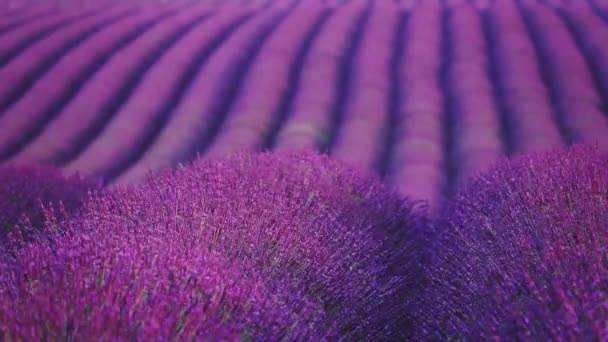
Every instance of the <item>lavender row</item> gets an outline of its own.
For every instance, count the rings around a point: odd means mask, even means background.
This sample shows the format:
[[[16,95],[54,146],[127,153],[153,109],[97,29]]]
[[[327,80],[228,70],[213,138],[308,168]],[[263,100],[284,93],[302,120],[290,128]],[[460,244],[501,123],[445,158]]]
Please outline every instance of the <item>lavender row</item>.
[[[426,200],[433,204],[438,203],[444,181],[444,166],[445,158],[443,148],[442,122],[444,118],[443,99],[439,83],[441,63],[441,22],[442,8],[439,1],[423,1],[413,8],[405,30],[405,48],[402,65],[398,71],[401,84],[401,103],[397,117],[395,146],[393,151],[388,180],[400,189],[403,194],[415,199]]]
[[[598,93],[584,56],[577,47],[574,38],[569,32],[567,27],[555,12],[544,6],[531,2],[524,4],[524,12],[530,22],[540,48],[550,82],[549,89],[554,92],[555,101],[555,110],[558,115],[558,122],[562,121],[570,141],[583,142],[591,144],[596,144],[603,150],[608,150],[608,117],[601,111],[602,99]]]
[[[217,157],[239,150],[260,151],[263,147],[265,138],[270,132],[270,128],[274,120],[282,99],[287,91],[290,69],[295,63],[299,49],[301,49],[306,36],[314,27],[322,13],[322,7],[320,3],[310,2],[299,2],[296,6],[272,33],[265,42],[248,71],[240,93],[234,101],[224,123],[212,144],[205,152],[206,157]]]
[[[34,0],[28,1],[20,1],[8,0],[2,2],[0,5],[0,22],[9,19],[23,15],[28,16],[39,11],[58,11],[75,9],[80,10],[94,8],[100,9],[106,6],[110,6],[118,1],[114,0],[95,1],[87,0],[60,0],[38,1]]]
[[[13,11],[3,12],[0,18],[0,35],[2,35],[12,31],[27,24],[33,20],[38,20],[54,13],[53,9],[45,6],[39,8],[35,7],[28,8],[28,10],[18,11]]]
[[[199,159],[190,165],[146,180],[139,187],[117,188],[110,192],[93,193],[88,196],[80,213],[66,220],[47,213],[44,229],[50,233],[14,250],[10,255],[0,250],[0,333],[10,339],[68,338],[113,340],[186,339],[251,338],[258,340],[404,339],[412,328],[409,307],[419,290],[420,255],[416,252],[424,218],[412,203],[403,199],[373,175],[359,172],[336,160],[312,153],[241,155],[219,159]]]
[[[0,66],[4,66],[16,57],[19,52],[27,48],[37,41],[39,41],[63,26],[78,19],[94,12],[88,11],[70,10],[72,11],[63,11],[33,19],[25,25],[13,29],[0,36]]]
[[[227,96],[235,85],[231,82],[231,78],[238,77],[236,70],[247,62],[248,54],[253,50],[256,38],[263,34],[284,11],[284,4],[278,3],[273,8],[259,12],[247,20],[235,30],[199,70],[195,77],[185,90],[179,103],[172,110],[171,117],[150,147],[143,154],[137,163],[133,165],[116,180],[117,184],[139,181],[146,176],[148,172],[161,170],[189,160],[197,153],[204,149],[204,142],[212,139],[215,127],[221,124],[221,117],[219,112],[222,108],[222,98]]]
[[[16,163],[41,162],[53,163],[57,158],[64,142],[63,130],[69,131],[68,127],[58,130],[53,124],[54,119],[61,123],[62,109],[77,93],[90,77],[112,59],[115,53],[120,53],[121,48],[135,39],[162,17],[167,9],[151,9],[131,15],[101,31],[83,43],[76,49],[69,52],[55,65],[32,85],[31,89],[3,115],[14,116],[11,112],[18,113],[26,119],[23,123],[31,126],[40,125],[41,132],[12,157],[7,161]],[[49,121],[49,125],[46,129],[40,124]]]
[[[568,25],[578,44],[579,49],[585,54],[587,65],[594,77],[594,82],[600,92],[601,102],[600,109],[603,113],[605,118],[608,118],[608,65],[606,65],[606,58],[608,58],[608,47],[605,43],[605,40],[608,36],[608,17],[601,18],[588,3],[584,3],[573,2],[561,7],[559,11],[563,19]]]
[[[354,57],[352,82],[348,86],[348,99],[346,105],[345,116],[339,129],[335,144],[332,148],[331,154],[336,157],[358,167],[370,169],[377,169],[379,157],[384,146],[384,135],[389,118],[390,70],[392,54],[392,44],[401,13],[395,4],[375,2],[371,9],[370,17],[363,31],[362,40]]]
[[[450,32],[449,53],[450,59],[447,66],[447,82],[449,101],[454,118],[452,128],[455,136],[454,151],[451,157],[457,164],[454,183],[460,184],[473,174],[483,171],[496,162],[506,152],[502,136],[500,115],[490,77],[490,59],[487,54],[487,46],[483,32],[481,15],[471,5],[463,1],[453,3],[447,14],[446,29]]]
[[[12,108],[13,104],[19,100],[28,90],[38,77],[45,74],[54,63],[62,58],[63,54],[70,51],[82,40],[102,29],[106,26],[129,15],[128,8],[114,7],[97,15],[83,18],[62,28],[47,38],[32,46],[20,54],[19,58],[14,59],[0,71],[0,78],[4,80],[0,88],[0,108],[5,109],[0,121],[0,125],[6,128],[6,132],[0,139],[0,156],[5,158],[11,155],[19,148],[22,141],[32,134],[31,127],[39,124],[40,118],[35,116],[36,112],[30,111],[21,111],[20,107]]]
[[[86,56],[87,50],[78,50],[83,64],[89,61],[88,68],[84,70],[73,70],[71,74],[77,73],[72,80],[76,82],[76,89],[60,89],[65,97],[58,103],[54,103],[53,98],[48,99],[49,104],[42,102],[38,104],[35,100],[39,95],[33,92],[31,98],[26,95],[23,101],[16,104],[15,111],[8,110],[0,119],[5,121],[7,125],[36,125],[36,118],[41,119],[48,115],[50,119],[47,125],[38,126],[42,130],[25,149],[35,151],[36,157],[57,164],[63,164],[73,158],[89,135],[94,134],[95,126],[103,125],[113,113],[109,112],[112,103],[120,95],[120,91],[137,65],[141,65],[143,59],[149,51],[158,45],[163,33],[161,24],[176,11],[152,10],[117,23],[118,27],[122,26],[126,32],[116,29],[105,31],[93,37],[91,41],[104,46],[109,49],[105,58],[97,62],[94,56]],[[39,86],[51,85],[56,78],[65,79],[61,73],[62,69],[71,69],[68,55],[57,68],[50,71],[49,78],[42,78]],[[100,39],[108,39],[113,43],[112,39],[126,39],[125,43],[132,43],[123,48],[127,44],[107,45]],[[23,106],[30,106],[26,116],[20,115]],[[46,90],[37,87],[37,83],[32,90],[42,92]],[[102,65],[91,64],[95,61]],[[36,110],[37,105],[44,106]],[[8,140],[11,135],[7,135],[5,139]],[[17,130],[11,134],[19,134]]]
[[[548,92],[541,75],[539,63],[533,43],[530,37],[516,2],[509,0],[499,0],[487,9],[486,13],[489,29],[490,40],[495,41],[493,44],[499,92],[504,105],[507,129],[507,137],[512,153],[518,153],[550,149],[564,144],[564,139],[555,121],[553,109]]]
[[[0,99],[4,106],[0,114],[0,163],[46,162],[88,175],[103,176],[107,182],[122,184],[141,181],[146,174],[191,160],[198,153],[211,157],[237,150],[328,148],[333,155],[363,168],[378,169],[407,195],[437,204],[444,189],[493,164],[500,155],[540,150],[578,142],[607,144],[605,59],[601,42],[608,29],[600,4],[501,0],[495,1],[311,1],[181,1],[161,5],[134,1],[104,7],[91,5],[58,8],[52,4],[12,8],[17,24],[0,32],[1,75]],[[399,62],[390,62],[398,53],[394,38],[402,21],[406,21]]]
[[[0,207],[0,225],[8,222],[9,236],[0,247],[0,336],[6,339],[69,339],[134,340],[167,339],[228,340],[296,340],[407,339],[422,340],[481,339],[604,340],[608,335],[605,287],[608,283],[606,256],[607,231],[608,155],[596,147],[579,146],[507,159],[463,185],[437,218],[429,222],[418,206],[402,198],[372,174],[356,170],[332,158],[312,153],[237,155],[219,159],[199,159],[189,165],[145,180],[140,186],[90,192],[94,185],[78,179],[62,179],[54,169],[5,168],[0,170]],[[27,235],[10,233],[15,218],[24,211],[30,219],[19,220]],[[46,200],[65,202],[63,208],[78,210],[55,212]]]
[[[207,46],[215,37],[246,13],[234,8],[208,13],[208,8],[204,7],[187,16],[196,15],[196,22],[188,25],[185,31],[181,31],[178,38],[172,42],[143,74],[128,96],[113,113],[113,117],[86,149],[65,167],[68,170],[78,170],[88,175],[102,175],[109,178],[121,171],[140,153],[141,148],[155,131],[159,121],[170,115],[170,106],[175,102],[176,90],[182,90],[181,82],[185,73],[192,72],[192,63],[197,63],[198,68],[198,60],[192,60],[207,49],[213,49],[213,46]],[[129,149],[114,149],[116,145],[133,147]],[[178,65],[182,70],[175,70]]]
[[[608,337],[605,287],[608,283],[608,269],[605,262],[606,253],[608,214],[606,210],[608,189],[608,156],[595,147],[576,146],[572,148],[529,154],[501,162],[487,172],[472,179],[461,189],[429,230],[427,276],[428,281],[417,307],[415,340],[604,340]]]
[[[86,175],[94,175],[98,170],[97,163],[110,162],[96,157],[91,159],[90,148],[103,141],[100,136],[107,132],[108,125],[115,120],[117,111],[122,108],[144,76],[156,62],[158,58],[166,53],[167,49],[175,44],[177,38],[186,33],[205,19],[208,14],[207,8],[203,5],[195,5],[184,6],[174,13],[166,13],[158,23],[139,37],[116,55],[100,70],[86,84],[63,110],[58,120],[53,121],[53,125],[62,125],[57,131],[62,133],[62,148],[57,159],[68,171],[77,170]],[[77,120],[84,112],[90,118],[86,120]]]
[[[24,242],[31,241],[37,234],[45,233],[45,215],[53,210],[58,218],[66,219],[75,214],[80,208],[88,192],[98,190],[101,184],[93,180],[85,180],[78,176],[64,177],[60,170],[51,167],[35,166],[2,166],[0,170],[0,255],[4,252],[13,240],[20,245]]]
[[[349,35],[354,29],[356,22],[362,11],[361,5],[352,1],[342,6],[337,6],[326,22],[313,43],[302,66],[306,71],[302,76],[298,85],[299,89],[289,109],[289,114],[283,126],[279,131],[275,144],[275,150],[290,150],[308,148],[318,148],[329,136],[331,108],[335,95],[338,78],[339,61],[346,46]]]

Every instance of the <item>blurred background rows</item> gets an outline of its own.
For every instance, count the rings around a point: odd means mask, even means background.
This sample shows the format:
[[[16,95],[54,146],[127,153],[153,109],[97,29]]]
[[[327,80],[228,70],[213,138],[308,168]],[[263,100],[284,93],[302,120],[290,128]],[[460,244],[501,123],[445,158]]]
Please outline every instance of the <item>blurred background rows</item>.
[[[199,155],[210,158],[238,151],[317,149],[377,173],[410,198],[429,200],[433,206],[470,175],[483,170],[502,157],[582,142],[595,144],[608,152],[608,1],[515,1],[363,0],[329,1],[314,0],[74,1],[7,1],[0,3],[0,163],[45,163],[59,166],[68,173],[102,177],[108,185],[138,183],[149,172],[184,164]]]

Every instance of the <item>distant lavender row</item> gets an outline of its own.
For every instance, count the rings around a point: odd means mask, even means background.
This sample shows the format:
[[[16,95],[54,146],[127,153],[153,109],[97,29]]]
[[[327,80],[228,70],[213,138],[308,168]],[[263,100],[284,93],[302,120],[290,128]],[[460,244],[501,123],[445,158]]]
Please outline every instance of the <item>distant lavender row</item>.
[[[336,85],[338,81],[340,61],[344,50],[346,50],[350,35],[362,10],[361,6],[355,2],[349,2],[338,10],[334,9],[308,51],[302,66],[303,70],[302,75],[297,85],[298,89],[291,103],[290,112],[282,128],[275,139],[275,150],[290,150],[302,148],[318,148],[326,140],[329,133],[331,107],[336,96]]]
[[[265,137],[270,133],[270,129],[279,109],[280,103],[289,87],[289,72],[292,65],[296,62],[297,54],[307,34],[312,31],[322,13],[323,7],[319,2],[297,2],[296,7],[290,10],[271,34],[265,40],[254,60],[248,70],[243,82],[241,90],[234,100],[226,114],[226,119],[219,131],[216,138],[204,153],[209,157],[220,156],[239,150],[259,151],[264,147]]]
[[[141,181],[149,171],[157,171],[192,160],[198,153],[209,158],[237,150],[293,150],[307,148],[326,149],[333,155],[359,167],[375,170],[407,195],[436,204],[457,183],[494,163],[500,156],[547,149],[577,142],[595,143],[608,150],[608,7],[604,1],[380,1],[265,0],[247,1],[107,1],[102,4],[73,0],[65,2],[14,1],[0,4],[0,162],[42,162],[105,178],[108,183],[123,184]]]
[[[446,52],[450,59],[446,66],[445,76],[447,99],[449,104],[452,127],[447,127],[452,130],[452,135],[457,137],[453,142],[451,153],[448,157],[450,162],[459,165],[454,171],[454,183],[460,184],[473,174],[485,170],[502,156],[506,154],[506,147],[502,140],[501,119],[499,109],[494,96],[492,81],[488,76],[488,70],[491,60],[487,52],[488,45],[485,40],[483,28],[483,21],[472,6],[463,1],[454,3],[447,14],[446,27],[452,38],[448,45],[450,51]]]
[[[341,125],[336,134],[335,144],[331,149],[332,155],[351,164],[362,168],[377,169],[379,157],[385,144],[383,138],[389,118],[390,71],[392,52],[392,45],[395,40],[395,34],[401,13],[396,5],[388,2],[375,2],[370,11],[369,17],[363,30],[358,52],[354,57],[351,83],[347,85],[348,91]]]
[[[394,147],[391,157],[391,165],[389,171],[389,180],[397,185],[405,195],[428,200],[436,204],[440,197],[441,189],[445,181],[443,170],[445,159],[443,144],[442,119],[444,121],[443,95],[439,84],[442,58],[441,2],[434,0],[422,2],[411,13],[403,36],[404,42],[403,61],[397,71],[399,77],[400,91],[397,95],[401,100],[396,114]]]

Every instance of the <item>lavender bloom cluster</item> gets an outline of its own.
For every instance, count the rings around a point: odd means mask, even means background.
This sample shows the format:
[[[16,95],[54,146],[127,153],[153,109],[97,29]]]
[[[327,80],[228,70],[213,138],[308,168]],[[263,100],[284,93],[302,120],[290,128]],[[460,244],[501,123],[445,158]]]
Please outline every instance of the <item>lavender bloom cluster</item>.
[[[608,292],[608,269],[606,248],[608,241],[608,156],[594,147],[576,146],[570,149],[523,156],[501,163],[486,174],[476,177],[465,186],[447,208],[433,229],[426,289],[419,306],[417,339],[547,340],[606,340],[608,336]]]
[[[95,193],[89,196],[81,213],[63,222],[47,216],[46,228],[59,232],[57,236],[41,237],[0,261],[0,337],[12,339],[51,339],[154,340],[180,339],[223,340],[247,339],[266,340],[403,339],[410,332],[412,319],[409,308],[420,291],[421,260],[419,235],[426,220],[418,205],[405,200],[373,176],[360,173],[326,156],[313,153],[263,153],[258,155],[239,154],[216,160],[196,160],[193,164],[149,178],[141,186],[117,188],[107,193]]]
[[[82,179],[77,175],[67,178],[63,177],[59,169],[45,166],[11,166],[0,166],[0,243],[4,243],[10,235],[16,235],[21,240],[26,239],[44,227],[43,220],[45,211],[55,211],[57,216],[61,215],[65,216],[73,214],[80,206],[86,195],[90,191],[99,189],[100,183]]]

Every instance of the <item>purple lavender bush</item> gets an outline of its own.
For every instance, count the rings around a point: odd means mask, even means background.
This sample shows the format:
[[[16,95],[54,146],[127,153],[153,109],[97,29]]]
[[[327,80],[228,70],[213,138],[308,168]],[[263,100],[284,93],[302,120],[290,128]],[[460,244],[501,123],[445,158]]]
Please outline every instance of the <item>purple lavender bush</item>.
[[[504,162],[469,182],[447,207],[434,229],[427,283],[419,306],[417,339],[524,340],[605,340],[608,336],[608,310],[605,304],[608,299],[608,268],[606,247],[608,243],[608,156],[594,147],[576,146],[569,149],[521,156]]]
[[[61,223],[49,218],[47,225],[61,224],[60,237],[40,240],[0,263],[0,336],[20,339],[54,338],[151,339],[224,339],[251,338],[255,340],[403,339],[411,328],[410,306],[419,291],[420,260],[418,235],[425,221],[417,205],[403,199],[373,176],[360,173],[326,156],[306,152],[288,153],[237,154],[221,159],[196,161],[191,165],[151,177],[140,186],[119,188],[109,193],[91,196],[82,215]]]
[[[48,166],[24,166],[8,165],[0,167],[0,243],[5,242],[9,235],[19,235],[20,239],[27,238],[44,226],[43,220],[45,211],[57,211],[56,216],[70,214],[78,209],[88,192],[99,188],[99,184],[93,181],[81,179],[78,175],[67,178],[63,177],[59,170]]]
[[[145,225],[133,227],[125,222],[126,217],[115,215],[109,207],[104,210],[89,213],[63,227],[64,237],[52,240],[42,240],[19,249],[14,258],[0,263],[0,338],[10,340],[142,340],[237,340],[242,337],[279,336],[283,335],[298,336],[298,327],[290,327],[300,317],[314,321],[320,310],[296,289],[277,281],[267,281],[245,263],[238,265],[208,248],[192,232],[162,225]],[[118,203],[102,199],[97,204],[111,206]]]

